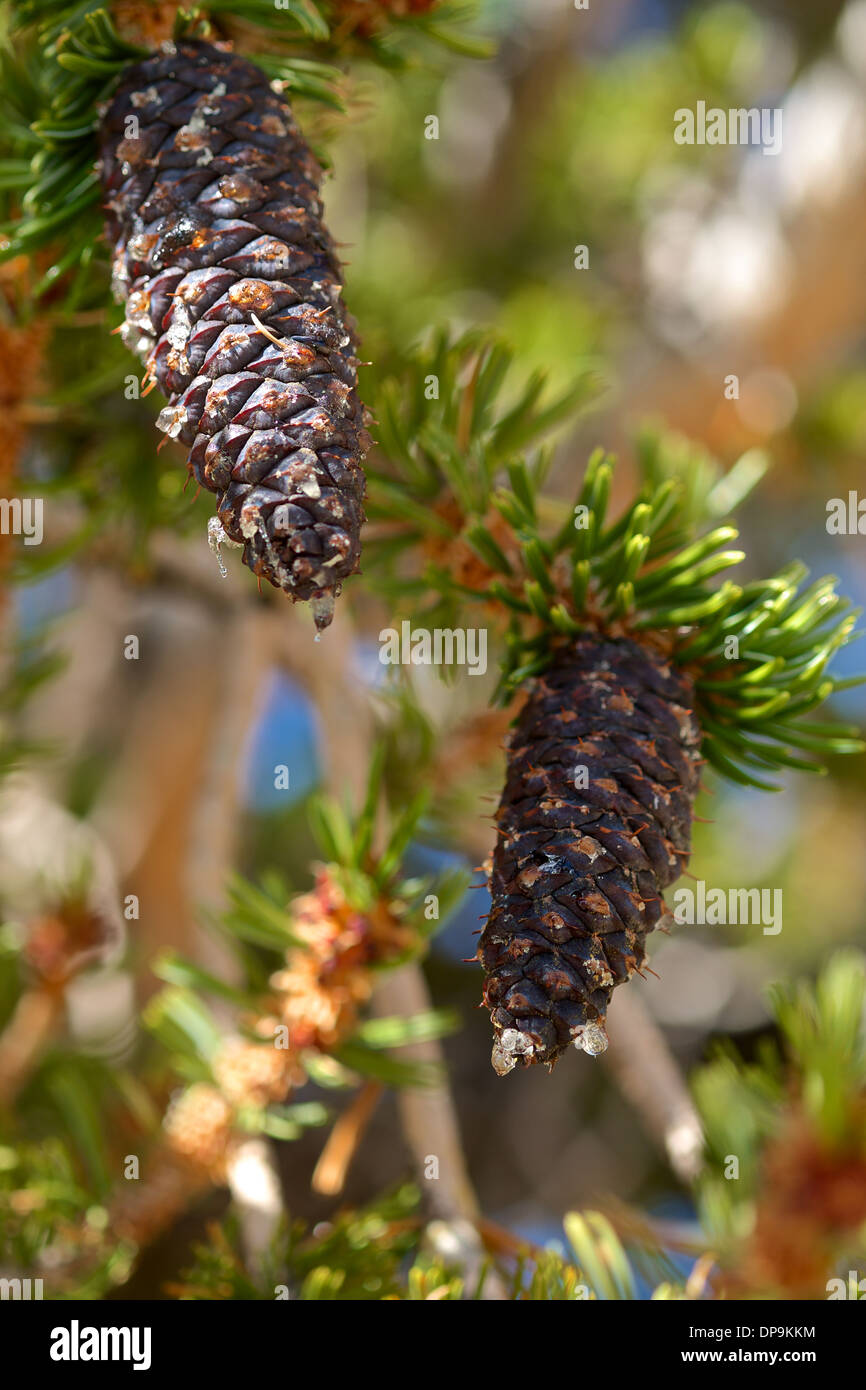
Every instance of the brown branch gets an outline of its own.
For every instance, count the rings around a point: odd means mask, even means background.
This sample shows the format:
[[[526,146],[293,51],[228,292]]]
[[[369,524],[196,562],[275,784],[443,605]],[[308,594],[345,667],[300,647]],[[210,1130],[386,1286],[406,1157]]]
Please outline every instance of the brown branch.
[[[611,1071],[623,1093],[642,1117],[648,1131],[663,1149],[674,1171],[683,1182],[692,1182],[700,1170],[703,1152],[703,1132],[698,1114],[681,1072],[660,1029],[649,1014],[633,983],[629,989],[616,991],[609,1014],[608,1030],[611,1044],[603,1058],[603,1065]]]
[[[14,1011],[0,1038],[0,1107],[10,1106],[24,1085],[44,1050],[56,1034],[64,1015],[63,991],[43,985],[24,991],[19,998]]]
[[[343,1190],[349,1168],[384,1089],[381,1083],[369,1080],[362,1087],[351,1104],[340,1116],[335,1123],[317,1163],[311,1182],[312,1189],[318,1194],[331,1197],[338,1196]]]
[[[466,1164],[453,1097],[447,1077],[443,1050],[438,1039],[412,1045],[407,1053],[413,1060],[435,1065],[443,1079],[437,1085],[421,1088],[402,1087],[397,1098],[403,1131],[434,1220],[428,1226],[428,1240],[444,1257],[459,1258],[470,1284],[482,1265],[483,1251],[476,1227],[480,1211]],[[326,782],[333,794],[344,795],[347,787],[357,800],[365,786],[373,725],[371,705],[351,667],[351,632],[346,623],[337,623],[312,650],[300,659],[298,644],[286,637],[279,650],[283,665],[307,687],[325,731]],[[430,1010],[432,1006],[423,970],[413,962],[383,976],[373,995],[372,1010],[379,1017],[410,1017]],[[488,1299],[503,1296],[496,1278],[489,1274],[485,1287]],[[438,1160],[439,1179],[428,1180],[431,1156]]]

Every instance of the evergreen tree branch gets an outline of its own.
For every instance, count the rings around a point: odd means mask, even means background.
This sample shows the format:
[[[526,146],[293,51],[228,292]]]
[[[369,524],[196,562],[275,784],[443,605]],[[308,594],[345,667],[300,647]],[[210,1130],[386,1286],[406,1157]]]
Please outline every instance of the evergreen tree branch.
[[[369,467],[375,493],[370,513],[380,524],[377,579],[386,595],[421,594],[417,616],[433,623],[482,603],[505,631],[500,696],[506,701],[584,631],[655,637],[695,681],[704,757],[730,779],[774,791],[763,769],[824,770],[816,755],[860,752],[864,746],[854,727],[802,720],[842,686],[827,670],[835,652],[854,638],[857,614],[837,591],[832,575],[806,585],[806,567],[792,564],[770,578],[738,584],[725,575],[747,557],[732,546],[737,528],[716,523],[723,511],[736,507],[759,480],[768,465],[752,450],[726,474],[700,449],[646,432],[638,443],[644,484],[619,518],[607,516],[615,462],[599,448],[589,459],[575,504],[568,511],[543,492],[550,457],[541,451],[524,459],[519,452],[589,401],[593,378],[586,373],[552,405],[538,409],[542,381],[530,379],[513,406],[502,400],[502,389],[511,361],[508,350],[475,334],[452,342],[443,334],[413,359],[405,383],[386,382],[375,404],[383,462]]]

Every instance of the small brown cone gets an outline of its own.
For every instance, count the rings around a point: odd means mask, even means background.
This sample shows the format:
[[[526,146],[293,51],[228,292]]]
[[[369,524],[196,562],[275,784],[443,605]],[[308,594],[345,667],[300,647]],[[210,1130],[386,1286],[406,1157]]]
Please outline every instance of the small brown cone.
[[[691,680],[649,647],[632,640],[586,635],[559,651],[547,672],[535,681],[509,740],[507,779],[497,815],[498,833],[490,874],[492,908],[477,953],[485,971],[484,997],[494,1026],[493,1066],[502,1075],[517,1065],[553,1064],[571,1043],[593,1055],[607,1048],[604,1022],[613,987],[626,981],[645,961],[645,938],[666,911],[661,891],[681,874],[689,853],[693,803],[699,780],[700,729],[693,712]]]
[[[218,536],[242,546],[245,564],[296,600],[310,600],[318,627],[328,626],[343,580],[358,569],[365,483],[361,462],[370,442],[358,393],[353,331],[341,297],[341,273],[324,223],[318,190],[321,172],[285,103],[258,68],[219,45],[184,39],[127,70],[101,124],[102,174],[117,296],[125,301],[124,341],[146,362],[148,374],[170,400],[157,423],[167,434],[190,447],[189,468],[198,483],[217,494]]]

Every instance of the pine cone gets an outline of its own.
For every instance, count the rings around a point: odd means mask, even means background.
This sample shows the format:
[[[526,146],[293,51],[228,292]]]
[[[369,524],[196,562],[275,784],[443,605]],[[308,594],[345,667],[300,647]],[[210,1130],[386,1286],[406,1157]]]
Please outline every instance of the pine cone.
[[[168,435],[190,446],[189,469],[199,483],[218,495],[218,517],[227,538],[243,546],[245,564],[295,599],[312,600],[317,627],[328,626],[342,581],[358,569],[365,483],[361,462],[369,443],[357,387],[354,333],[343,304],[338,261],[321,219],[320,169],[294,123],[291,111],[258,68],[217,45],[185,40],[128,69],[102,123],[102,174],[116,295],[127,302],[123,335],[169,400],[157,423]]]
[[[699,778],[700,729],[693,713],[692,681],[650,649],[631,640],[588,635],[558,653],[546,673],[535,681],[510,738],[507,778],[497,816],[498,834],[490,875],[492,908],[477,951],[486,974],[484,996],[495,1030],[493,1066],[501,1076],[520,1064],[553,1063],[570,1043],[594,1055],[607,1047],[604,1021],[612,990],[640,968],[645,958],[644,940],[665,911],[661,890],[677,878],[688,858],[693,804]]]

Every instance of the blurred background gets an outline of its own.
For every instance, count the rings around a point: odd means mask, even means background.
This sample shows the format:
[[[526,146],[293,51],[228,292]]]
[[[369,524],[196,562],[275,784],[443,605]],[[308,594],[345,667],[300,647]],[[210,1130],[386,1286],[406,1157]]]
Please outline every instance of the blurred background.
[[[620,456],[614,504],[627,502],[636,481],[634,432],[649,421],[690,437],[728,466],[751,446],[766,449],[773,465],[739,518],[750,573],[765,574],[794,557],[839,581],[858,606],[866,599],[864,537],[827,534],[827,502],[862,487],[866,418],[866,1],[689,4],[684,0],[593,0],[584,12],[564,0],[487,0],[479,27],[496,38],[489,60],[444,53],[405,72],[354,64],[348,118],[300,103],[297,114],[331,167],[324,191],[329,224],[346,260],[346,298],[362,332],[367,397],[436,326],[489,327],[514,345],[521,369],[544,368],[557,388],[591,368],[604,385],[595,406],[557,440],[552,489],[571,498],[591,449],[600,443]],[[73,986],[69,1027],[94,1054],[135,1065],[138,1005],[156,988],[149,964],[168,945],[220,970],[220,948],[202,927],[202,912],[221,906],[228,867],[256,880],[275,867],[297,892],[309,887],[313,849],[305,806],[316,789],[356,790],[363,784],[371,718],[386,713],[376,635],[400,616],[356,581],[319,646],[307,614],[252,601],[248,574],[230,557],[224,583],[204,539],[211,499],[184,496],[181,454],[155,453],[154,401],[125,400],[119,383],[136,367],[87,302],[45,341],[27,411],[21,494],[46,497],[46,547],[22,557],[14,602],[18,635],[63,657],[63,668],[28,700],[17,720],[21,738],[43,750],[5,783],[0,838],[0,898],[10,922],[33,916],[87,843],[100,868],[102,903],[126,954]],[[443,684],[423,670],[414,691],[437,737],[438,786],[449,812],[410,848],[411,868],[465,864],[476,883],[433,942],[425,970],[434,1003],[457,1009],[461,1026],[444,1044],[468,1166],[486,1217],[531,1241],[560,1240],[563,1211],[617,1201],[686,1230],[696,1217],[672,1161],[670,1125],[654,1123],[623,1060],[567,1057],[550,1076],[535,1067],[498,1080],[490,1066],[490,1033],[471,936],[488,904],[478,867],[489,849],[505,722],[482,725],[491,681]],[[764,991],[770,981],[814,973],[837,946],[863,947],[866,918],[866,775],[862,758],[836,759],[824,779],[791,773],[776,796],[706,778],[690,870],[709,886],[782,888],[783,928],[687,926],[650,940],[651,975],[616,993],[640,995],[637,1025],[618,996],[611,1007],[612,1052],[620,1025],[659,1030],[683,1075],[705,1060],[722,1037],[752,1058],[772,1028]],[[674,143],[674,110],[707,106],[782,108],[782,150]],[[354,1158],[341,1201],[364,1202],[409,1171],[393,1096],[385,1095]],[[280,1158],[291,1212],[318,1222],[334,1212],[334,1199],[311,1193],[308,1177],[325,1140],[311,1129]],[[152,1298],[176,1250],[145,1259],[129,1291]],[[829,717],[866,723],[860,689],[839,696]],[[857,644],[838,655],[836,671],[853,675],[864,663]],[[124,923],[119,904],[133,893],[141,915]],[[274,764],[289,768],[289,790],[274,790]],[[126,635],[139,636],[139,659],[124,659]],[[484,727],[476,747],[465,740],[474,719]],[[438,116],[438,139],[424,138],[428,116]],[[588,248],[588,269],[575,269],[576,247]],[[725,396],[729,376],[739,378],[739,399]]]

